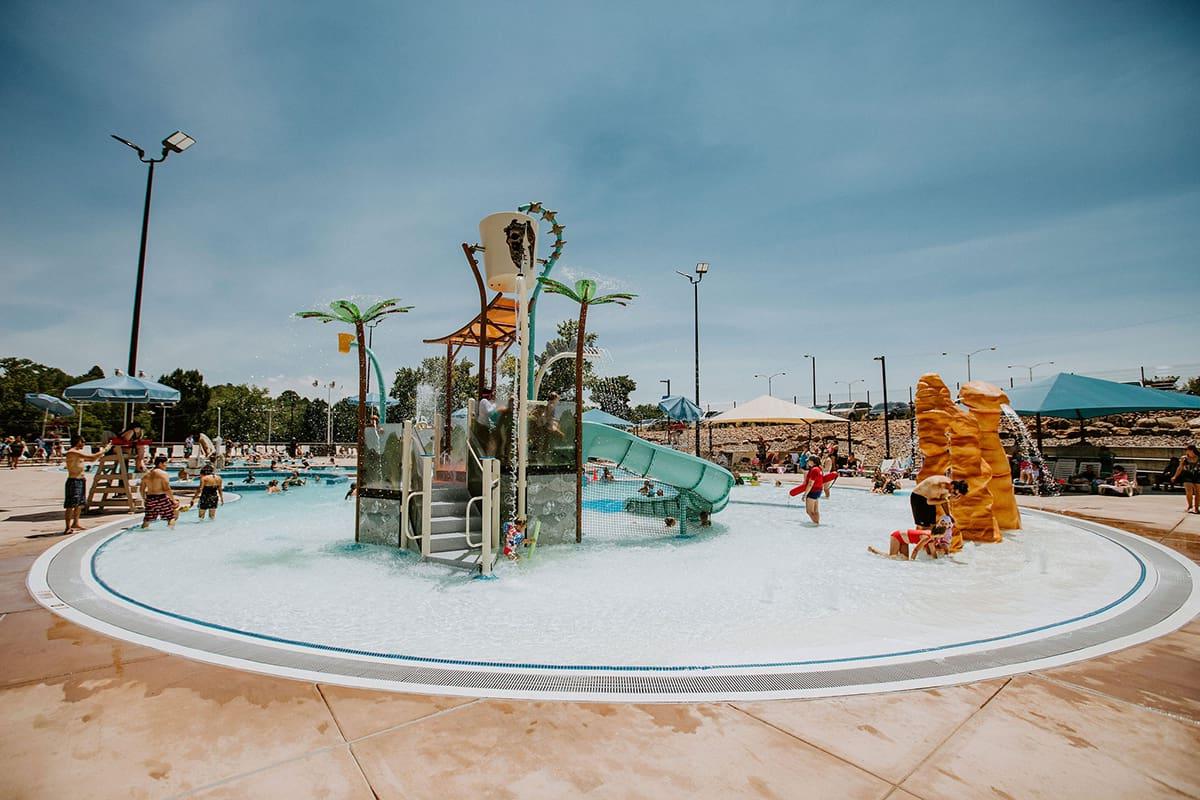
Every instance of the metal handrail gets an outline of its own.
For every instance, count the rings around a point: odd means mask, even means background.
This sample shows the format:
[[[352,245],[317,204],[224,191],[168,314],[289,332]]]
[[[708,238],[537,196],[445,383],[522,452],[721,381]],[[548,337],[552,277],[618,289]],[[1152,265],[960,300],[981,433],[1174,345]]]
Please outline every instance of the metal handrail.
[[[483,538],[484,534],[491,533],[486,529],[490,526],[485,525],[481,525],[481,540],[477,543],[472,541],[470,528],[471,510],[471,505],[477,501],[482,502],[484,498],[481,494],[480,496],[469,498],[465,512],[465,523],[464,538],[468,548],[472,549],[482,546]]]
[[[405,532],[406,537],[411,540],[422,541],[427,532],[423,530],[420,534],[414,534],[410,523],[409,530]],[[411,514],[410,504],[413,498],[423,496],[426,490],[420,490],[409,493],[406,507],[406,511]]]

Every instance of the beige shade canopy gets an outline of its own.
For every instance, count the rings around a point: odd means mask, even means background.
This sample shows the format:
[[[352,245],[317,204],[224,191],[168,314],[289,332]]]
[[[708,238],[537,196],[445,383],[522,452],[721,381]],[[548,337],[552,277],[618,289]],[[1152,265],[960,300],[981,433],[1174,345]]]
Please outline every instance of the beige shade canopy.
[[[736,407],[708,420],[710,424],[737,423],[781,423],[846,422],[843,418],[767,395],[763,395],[749,402]]]

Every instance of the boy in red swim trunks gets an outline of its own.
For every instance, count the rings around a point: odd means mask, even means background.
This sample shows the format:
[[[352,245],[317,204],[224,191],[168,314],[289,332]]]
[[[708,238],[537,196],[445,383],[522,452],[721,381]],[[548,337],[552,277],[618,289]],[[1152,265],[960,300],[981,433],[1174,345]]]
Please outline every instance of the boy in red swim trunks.
[[[179,505],[174,496],[165,467],[167,460],[167,456],[157,456],[154,461],[154,468],[144,475],[140,484],[140,490],[143,497],[145,513],[141,527],[146,529],[151,522],[157,519],[166,519],[170,528],[175,528]]]

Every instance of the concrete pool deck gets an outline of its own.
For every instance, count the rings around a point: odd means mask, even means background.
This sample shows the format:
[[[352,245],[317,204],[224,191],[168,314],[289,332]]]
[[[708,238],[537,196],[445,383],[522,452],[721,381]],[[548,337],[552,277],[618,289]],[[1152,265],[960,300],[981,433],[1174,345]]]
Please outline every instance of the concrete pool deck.
[[[1200,797],[1200,621],[1146,644],[1071,666],[948,688],[855,697],[768,702],[649,705],[508,701],[393,694],[273,678],[203,664],[107,638],[67,622],[42,609],[25,591],[25,575],[36,556],[59,540],[24,537],[61,530],[61,475],[26,467],[0,476],[0,797],[225,797],[352,798],[499,797],[821,797],[860,798]],[[1159,541],[1195,559],[1200,558],[1200,516],[1184,514],[1180,494],[1118,498],[1079,496],[1022,499],[1022,504],[1101,521]]]

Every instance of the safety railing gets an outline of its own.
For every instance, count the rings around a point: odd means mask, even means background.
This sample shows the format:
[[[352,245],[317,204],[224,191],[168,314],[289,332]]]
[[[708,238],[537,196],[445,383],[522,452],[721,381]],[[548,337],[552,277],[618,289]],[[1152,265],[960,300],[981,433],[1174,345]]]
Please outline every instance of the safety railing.
[[[491,573],[494,552],[498,544],[498,507],[499,467],[497,459],[490,457],[480,457],[469,439],[466,444],[470,459],[481,472],[481,495],[470,497],[466,506],[464,535],[467,546],[473,549],[480,548],[480,565],[482,574],[487,575]],[[471,516],[472,508],[475,503],[480,503],[481,528],[479,541],[472,541]]]
[[[401,546],[407,549],[413,540],[419,543],[422,556],[427,557],[431,554],[432,497],[434,481],[434,458],[426,449],[411,420],[404,423],[402,450]],[[414,498],[420,498],[419,522],[415,525],[411,503]],[[413,490],[414,458],[420,467],[416,478],[417,488]]]

